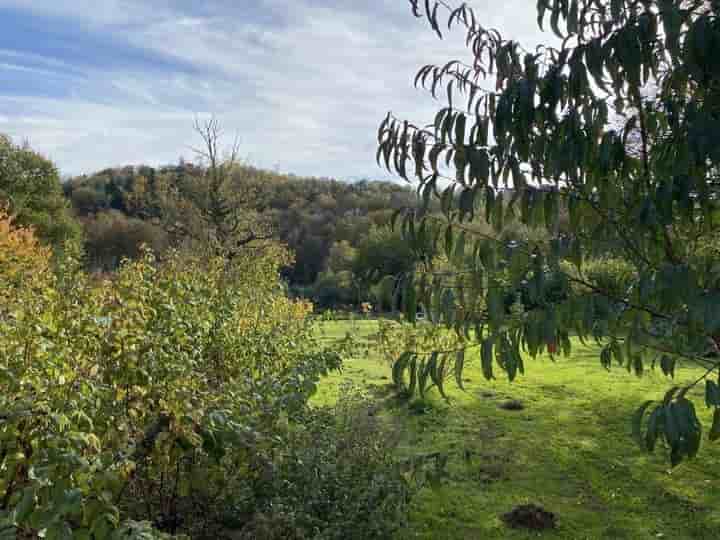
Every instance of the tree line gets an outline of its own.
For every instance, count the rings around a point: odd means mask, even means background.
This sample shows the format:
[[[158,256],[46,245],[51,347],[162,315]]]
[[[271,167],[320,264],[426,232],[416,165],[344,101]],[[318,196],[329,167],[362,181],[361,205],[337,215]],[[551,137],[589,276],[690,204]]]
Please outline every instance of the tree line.
[[[20,146],[7,137],[0,138],[0,151],[7,157],[0,164],[0,197],[8,203],[18,226],[33,226],[41,241],[60,250],[68,240],[82,243],[86,268],[97,273],[113,273],[125,258],[138,259],[145,244],[160,256],[173,248],[198,253],[231,241],[259,249],[264,241],[281,240],[294,255],[281,274],[295,294],[310,297],[323,307],[351,306],[372,297],[372,289],[386,275],[395,275],[410,269],[414,263],[413,254],[397,233],[388,230],[393,212],[416,205],[416,195],[409,186],[398,183],[366,180],[348,182],[327,178],[300,177],[256,168],[237,159],[237,148],[226,152],[220,146],[218,123],[213,120],[197,125],[204,149],[192,160],[164,166],[130,165],[72,177],[62,181],[55,164],[25,144]]]

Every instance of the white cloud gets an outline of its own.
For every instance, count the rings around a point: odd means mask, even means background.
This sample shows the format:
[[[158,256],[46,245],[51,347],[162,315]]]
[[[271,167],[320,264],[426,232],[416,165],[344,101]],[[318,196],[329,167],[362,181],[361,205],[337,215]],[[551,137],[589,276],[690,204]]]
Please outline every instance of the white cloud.
[[[88,25],[97,26],[136,24],[145,23],[154,17],[165,16],[171,11],[167,8],[169,3],[161,0],[144,1],[138,0],[0,0],[0,7],[20,9],[38,15],[74,19]]]
[[[73,17],[87,25],[110,28],[123,25],[123,36],[132,45],[195,65],[193,72],[120,71],[87,73],[89,83],[76,86],[73,99],[46,99],[0,96],[0,113],[9,118],[0,128],[18,137],[28,137],[33,145],[56,160],[63,172],[75,173],[123,163],[164,163],[189,154],[187,148],[193,141],[192,118],[200,110],[218,115],[227,131],[239,131],[243,152],[257,165],[298,173],[337,177],[384,176],[374,163],[375,130],[389,108],[401,116],[423,122],[431,120],[436,106],[425,92],[412,89],[413,75],[422,64],[466,57],[461,31],[440,42],[423,21],[414,20],[403,0],[368,2],[301,0],[261,0],[254,3],[251,16],[237,2],[204,2],[202,12],[182,10],[165,3],[112,0],[91,2],[83,0],[65,0],[62,10],[51,0],[9,0],[14,4],[40,14]],[[541,36],[535,28],[535,0],[507,0],[501,6],[488,0],[476,3],[484,25],[498,28],[532,46]],[[27,123],[12,114],[21,109],[27,117],[46,119],[44,123]]]

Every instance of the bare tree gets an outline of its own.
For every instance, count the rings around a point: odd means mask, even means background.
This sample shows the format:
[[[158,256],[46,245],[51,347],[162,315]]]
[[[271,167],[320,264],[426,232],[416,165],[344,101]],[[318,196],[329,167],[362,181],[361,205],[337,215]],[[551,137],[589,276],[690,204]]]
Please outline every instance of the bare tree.
[[[166,207],[170,232],[176,235],[181,235],[208,247],[217,254],[232,259],[244,248],[270,240],[273,236],[273,228],[267,219],[254,210],[253,190],[241,185],[244,168],[239,157],[239,144],[237,136],[228,150],[224,150],[221,143],[223,135],[219,120],[213,117],[203,121],[195,119],[194,128],[201,140],[202,146],[191,149],[197,158],[200,172],[179,180],[167,188]]]

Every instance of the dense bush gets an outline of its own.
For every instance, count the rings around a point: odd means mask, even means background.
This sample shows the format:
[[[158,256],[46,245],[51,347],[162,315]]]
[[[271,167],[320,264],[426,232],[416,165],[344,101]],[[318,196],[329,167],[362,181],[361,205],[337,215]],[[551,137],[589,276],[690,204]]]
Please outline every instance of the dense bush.
[[[388,539],[406,523],[406,511],[409,500],[409,485],[392,456],[396,440],[373,412],[371,402],[356,390],[347,387],[340,390],[342,396],[336,407],[305,412],[302,422],[293,429],[279,469],[266,488],[267,495],[262,504],[256,505],[263,510],[257,514],[244,532],[247,539],[315,538],[320,539]]]
[[[570,278],[573,289],[576,294],[592,294],[601,291],[606,301],[597,301],[593,303],[592,313],[595,319],[604,320],[612,319],[620,314],[627,298],[638,283],[637,271],[630,263],[623,259],[608,257],[601,257],[586,261],[580,270],[568,263],[563,264],[563,269]]]
[[[356,286],[354,282],[352,273],[348,271],[343,271],[337,272],[327,271],[318,275],[318,278],[313,285],[305,289],[305,293],[321,308],[331,308],[341,306],[347,306],[357,304],[358,300]]]
[[[334,439],[328,423],[314,418],[309,436],[300,436],[298,422],[307,420],[308,402],[321,376],[340,366],[340,353],[323,350],[314,338],[308,303],[288,299],[277,275],[287,258],[281,249],[272,247],[233,258],[232,265],[220,258],[201,261],[171,253],[160,263],[147,251],[138,261],[124,263],[114,278],[98,283],[82,272],[70,249],[60,262],[57,273],[33,273],[33,279],[15,279],[48,262],[49,253],[36,245],[30,231],[17,229],[5,219],[0,225],[0,280],[4,302],[0,320],[0,528],[6,536],[43,534],[47,539],[64,538],[147,538],[160,532],[210,539],[258,525],[260,515],[286,496],[277,486],[284,479],[306,489],[313,471],[288,462],[314,447],[328,457],[338,450],[324,447]],[[346,513],[327,512],[314,506],[301,509],[313,535],[341,519],[354,519],[346,508],[362,510],[371,491],[344,484]],[[382,465],[379,461],[355,459],[354,454],[342,462],[355,472]],[[317,476],[313,490],[331,495],[339,481]],[[304,522],[297,521],[297,538],[307,537]],[[287,505],[294,506],[298,498],[287,494]],[[307,475],[301,486],[297,475]]]
[[[611,294],[619,298],[625,298],[633,286],[637,285],[638,281],[638,275],[637,270],[631,263],[626,260],[618,258],[608,258],[598,261],[601,268],[590,267],[586,271],[590,279],[606,290],[612,291]]]
[[[609,297],[617,299],[624,299],[629,293],[630,289],[637,281],[637,271],[630,262],[622,259],[609,257],[603,257],[586,261],[583,265],[581,273],[574,268],[568,265],[567,270],[588,282],[594,287],[606,292]]]

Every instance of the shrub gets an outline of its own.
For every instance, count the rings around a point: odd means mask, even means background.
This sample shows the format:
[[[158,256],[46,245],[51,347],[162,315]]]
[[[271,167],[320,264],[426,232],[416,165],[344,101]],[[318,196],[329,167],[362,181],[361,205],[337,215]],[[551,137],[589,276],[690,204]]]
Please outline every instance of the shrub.
[[[387,539],[404,526],[410,487],[393,457],[396,439],[373,411],[371,402],[356,390],[346,386],[337,405],[331,409],[307,410],[303,420],[289,433],[288,446],[272,479],[265,488],[263,500],[257,504],[258,511],[243,532],[244,538],[267,540],[312,538],[321,539]]]
[[[44,530],[46,538],[109,538],[122,529],[130,532],[130,538],[146,538],[149,530],[216,538],[231,500],[242,495],[235,486],[261,487],[287,442],[288,425],[302,415],[321,375],[339,367],[340,356],[317,347],[308,316],[313,306],[286,298],[279,282],[279,267],[286,259],[280,250],[269,249],[237,258],[231,266],[221,259],[202,261],[171,255],[160,265],[150,253],[123,266],[112,281],[92,282],[68,253],[55,275],[45,271],[40,282],[21,281],[14,289],[2,289],[11,299],[7,314],[0,317],[0,489],[0,525],[14,534],[33,536]],[[16,247],[0,241],[0,260],[12,260]],[[0,283],[13,274],[13,265],[0,265]],[[24,234],[8,228],[10,239]],[[34,254],[34,243],[22,242]]]
[[[352,278],[352,274],[348,271],[343,271],[337,272],[327,271],[318,275],[318,278],[311,288],[310,293],[315,302],[322,308],[337,308],[339,306],[357,304],[357,292]]]
[[[563,270],[572,277],[579,279],[604,292],[609,297],[619,301],[626,298],[632,286],[637,282],[637,272],[631,263],[623,259],[606,256],[585,261],[582,266],[582,271],[578,272],[576,267],[568,263],[563,265]],[[575,283],[576,291],[588,291],[589,289],[581,284]]]
[[[351,340],[324,350],[315,334],[310,302],[288,298],[280,277],[280,268],[288,262],[288,254],[277,245],[239,254],[231,263],[221,258],[201,259],[170,252],[162,262],[145,250],[136,261],[125,260],[110,280],[84,273],[72,248],[65,250],[53,273],[49,271],[50,251],[37,244],[32,231],[16,227],[5,213],[0,218],[0,389],[0,537],[91,538],[221,538],[239,534],[249,538],[386,538],[403,523],[408,495],[407,484],[392,460],[393,438],[370,413],[368,402],[353,391],[334,409],[311,409],[308,403],[321,377],[338,368]]]
[[[605,257],[607,258],[595,259],[590,261],[585,265],[583,270],[589,281],[602,290],[608,292],[608,296],[619,299],[623,299],[627,296],[632,285],[636,282],[637,276],[636,269],[626,260],[617,258]]]

